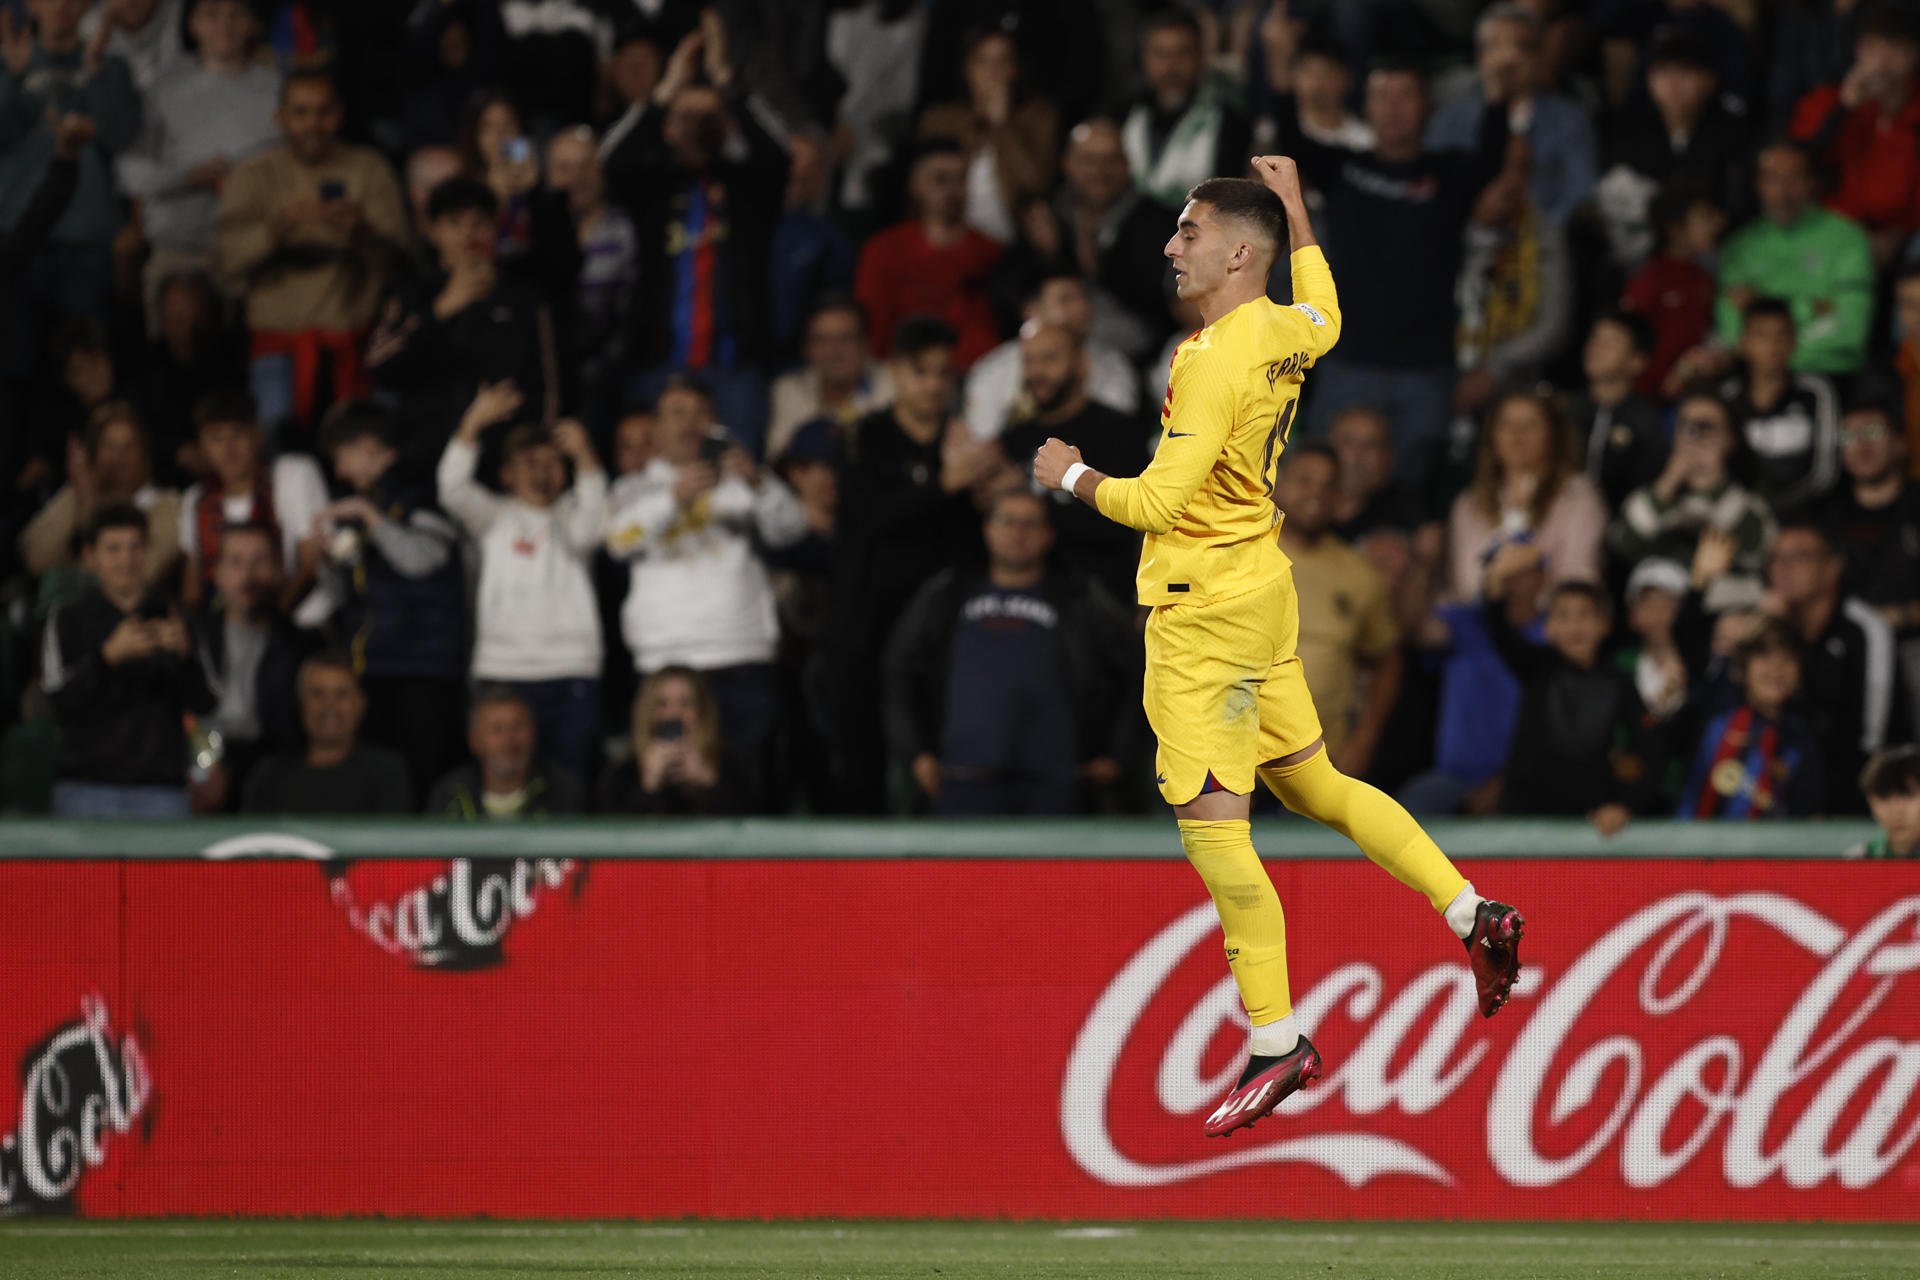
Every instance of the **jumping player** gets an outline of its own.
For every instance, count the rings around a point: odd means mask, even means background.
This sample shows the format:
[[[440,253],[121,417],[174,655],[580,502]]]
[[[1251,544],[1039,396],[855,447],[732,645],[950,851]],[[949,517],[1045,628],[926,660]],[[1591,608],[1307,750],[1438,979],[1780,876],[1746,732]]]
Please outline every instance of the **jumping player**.
[[[1481,897],[1405,810],[1377,789],[1339,773],[1329,762],[1296,647],[1299,620],[1290,564],[1279,546],[1274,487],[1305,372],[1338,341],[1341,320],[1331,273],[1312,233],[1293,159],[1261,156],[1253,163],[1262,180],[1215,178],[1194,187],[1164,253],[1175,269],[1178,295],[1196,304],[1205,326],[1177,348],[1162,409],[1160,447],[1145,473],[1133,479],[1107,477],[1085,465],[1077,449],[1050,438],[1036,454],[1035,475],[1145,536],[1137,582],[1139,601],[1149,607],[1144,703],[1158,742],[1158,785],[1175,812],[1185,853],[1206,884],[1223,924],[1227,958],[1252,1027],[1249,1062],[1234,1088],[1204,1126],[1211,1137],[1249,1126],[1321,1071],[1321,1056],[1296,1027],[1289,996],[1282,907],[1250,841],[1249,798],[1256,775],[1292,810],[1341,832],[1399,880],[1424,894],[1467,946],[1483,1016],[1491,1016],[1507,999],[1519,970],[1520,912]],[[1265,286],[1284,237],[1290,238],[1293,306],[1270,302]]]

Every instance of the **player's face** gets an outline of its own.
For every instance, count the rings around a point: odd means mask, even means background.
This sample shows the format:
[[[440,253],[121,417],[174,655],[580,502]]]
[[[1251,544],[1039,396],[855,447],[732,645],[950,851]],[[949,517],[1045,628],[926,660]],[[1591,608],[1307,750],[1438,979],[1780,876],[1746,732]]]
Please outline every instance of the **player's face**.
[[[1331,460],[1315,454],[1303,454],[1286,459],[1276,494],[1277,503],[1285,515],[1285,527],[1308,537],[1318,536],[1331,526],[1338,486],[1338,472]]]
[[[1389,429],[1385,419],[1374,411],[1351,411],[1337,420],[1330,434],[1329,442],[1339,456],[1341,481],[1345,487],[1354,492],[1370,494],[1385,486],[1392,470],[1394,457]]]
[[[1776,375],[1787,369],[1795,348],[1795,334],[1791,321],[1781,316],[1761,315],[1748,322],[1743,330],[1739,344],[1740,354],[1753,369]]]
[[[1910,850],[1920,843],[1920,790],[1887,796],[1869,797],[1868,801],[1873,818],[1887,833],[1891,845],[1897,850]]]
[[[991,563],[995,568],[1015,572],[1029,572],[1040,565],[1051,548],[1053,539],[1045,508],[1040,499],[1029,494],[1018,494],[1002,499],[985,522],[984,536]]]
[[[1850,477],[1862,483],[1877,483],[1896,473],[1904,461],[1903,442],[1886,414],[1876,409],[1850,411],[1843,420],[1840,429],[1842,463]]]
[[[1084,370],[1081,351],[1063,330],[1042,327],[1038,332],[1022,341],[1023,387],[1041,412],[1048,413],[1064,404],[1080,386]]]
[[[955,383],[955,373],[952,349],[937,346],[909,358],[895,358],[890,365],[898,402],[913,418],[928,419],[945,414],[952,399]]]
[[[302,722],[309,739],[313,744],[334,747],[350,744],[364,715],[365,702],[357,682],[348,671],[323,666],[307,669],[300,678],[299,693]]]
[[[1211,206],[1197,201],[1189,201],[1181,213],[1175,232],[1163,250],[1174,269],[1177,297],[1197,301],[1210,295],[1224,285],[1228,272],[1228,260],[1236,246],[1215,217]]]

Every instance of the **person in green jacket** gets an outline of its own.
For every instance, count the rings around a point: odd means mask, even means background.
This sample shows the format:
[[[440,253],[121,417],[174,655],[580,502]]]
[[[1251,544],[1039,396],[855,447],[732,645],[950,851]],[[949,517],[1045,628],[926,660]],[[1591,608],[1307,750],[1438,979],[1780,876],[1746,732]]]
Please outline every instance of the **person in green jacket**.
[[[1760,293],[1782,297],[1790,304],[1798,338],[1792,369],[1832,375],[1854,373],[1864,362],[1873,315],[1875,275],[1869,236],[1858,224],[1817,204],[1814,166],[1808,152],[1798,144],[1782,142],[1767,147],[1758,158],[1756,190],[1762,215],[1731,237],[1722,250],[1716,320],[1717,337],[1728,348],[1738,344],[1745,305]]]

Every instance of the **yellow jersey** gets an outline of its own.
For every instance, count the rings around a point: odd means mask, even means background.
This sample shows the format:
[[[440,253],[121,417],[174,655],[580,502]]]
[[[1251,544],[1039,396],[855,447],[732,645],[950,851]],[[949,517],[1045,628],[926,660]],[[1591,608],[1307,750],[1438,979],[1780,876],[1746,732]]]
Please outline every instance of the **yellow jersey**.
[[[1136,583],[1141,604],[1201,603],[1255,589],[1274,580],[1289,564],[1277,543],[1281,514],[1273,501],[1278,467],[1294,419],[1305,371],[1336,344],[1341,318],[1331,272],[1319,247],[1309,246],[1291,254],[1293,305],[1279,305],[1263,297],[1243,304],[1183,342],[1175,353],[1161,413],[1162,437],[1152,462],[1139,478],[1106,478],[1095,491],[1095,506],[1106,518],[1146,533]]]

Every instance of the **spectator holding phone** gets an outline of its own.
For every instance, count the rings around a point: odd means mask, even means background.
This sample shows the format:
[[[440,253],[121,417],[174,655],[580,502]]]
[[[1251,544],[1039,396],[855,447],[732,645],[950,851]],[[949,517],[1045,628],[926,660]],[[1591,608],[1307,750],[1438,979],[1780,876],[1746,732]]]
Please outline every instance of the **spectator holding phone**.
[[[188,815],[186,713],[210,713],[216,700],[192,635],[180,612],[146,586],[147,517],[130,503],[112,503],[96,512],[88,528],[84,563],[96,580],[77,600],[56,610],[46,625],[42,661],[42,686],[51,698],[61,737],[53,800],[54,813],[64,817],[183,817]]]
[[[598,812],[670,816],[716,816],[742,813],[746,808],[746,783],[735,757],[723,745],[718,707],[701,674],[687,667],[670,666],[653,673],[644,683],[633,709],[632,758],[614,761],[603,775],[598,791]]]

